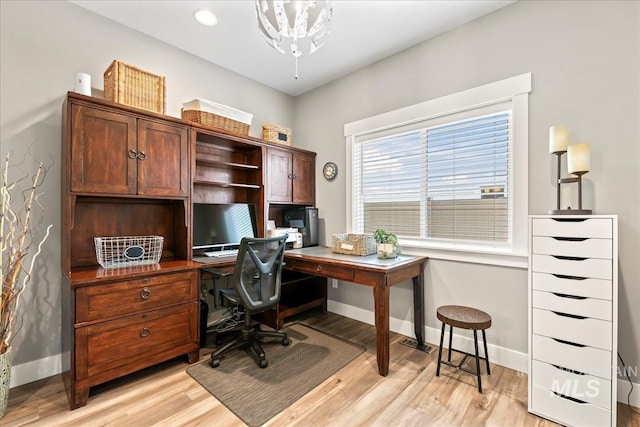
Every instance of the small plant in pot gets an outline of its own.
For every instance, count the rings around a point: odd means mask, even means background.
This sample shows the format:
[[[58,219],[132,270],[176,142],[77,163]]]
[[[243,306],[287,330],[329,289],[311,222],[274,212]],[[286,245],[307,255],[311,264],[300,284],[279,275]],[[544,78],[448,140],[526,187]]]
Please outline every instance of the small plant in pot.
[[[376,229],[373,234],[374,239],[377,244],[377,252],[378,258],[384,259],[389,258],[395,258],[398,253],[397,240],[398,242],[397,236],[393,233],[389,233],[382,229]]]

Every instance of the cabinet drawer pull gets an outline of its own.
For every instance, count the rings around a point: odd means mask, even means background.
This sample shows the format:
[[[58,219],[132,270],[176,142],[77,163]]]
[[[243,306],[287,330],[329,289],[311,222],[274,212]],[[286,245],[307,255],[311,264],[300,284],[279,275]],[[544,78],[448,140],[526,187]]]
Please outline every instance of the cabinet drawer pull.
[[[587,402],[581,400],[573,397],[567,396],[563,394],[559,393],[555,391],[552,391],[556,396],[572,401],[576,403],[582,404],[586,404]]]
[[[586,297],[573,295],[565,294],[555,292],[551,292],[555,295],[562,298],[566,298],[580,300],[584,300],[588,298]]]
[[[551,312],[559,316],[572,318],[575,319],[582,320],[587,318],[586,316],[582,316],[565,313],[558,312],[554,311]]]
[[[146,300],[150,297],[151,291],[148,287],[144,287],[140,294],[141,299]]]
[[[288,176],[289,179],[294,179],[294,175],[291,173],[289,173]]]
[[[147,156],[145,152],[144,151],[140,151],[137,155],[137,158],[142,161],[146,159]]]
[[[552,255],[554,258],[562,260],[579,261],[583,261],[588,259],[589,258],[583,257],[576,257],[566,256]]]
[[[128,157],[131,159],[135,159],[137,158],[138,154],[135,150],[131,149],[128,152]]]
[[[150,335],[150,329],[147,327],[143,327],[140,331],[139,335],[143,338],[146,337]]]
[[[555,274],[552,273],[552,275],[556,277],[561,279],[578,280],[586,280],[586,277],[574,276],[567,275]]]
[[[323,266],[321,265],[317,265],[316,269],[319,273],[320,272],[323,270]]]
[[[568,341],[556,338],[552,338],[553,340],[562,344],[569,345],[582,348],[585,347],[586,347],[586,345],[575,343]]]
[[[581,219],[579,218],[552,218],[552,220],[559,222],[582,222],[586,220],[586,218]]]
[[[588,240],[588,238],[581,238],[563,237],[555,237],[551,236],[554,240],[563,241],[580,242]]]
[[[550,366],[552,366],[557,369],[560,370],[570,373],[582,376],[586,375],[585,373],[571,369],[562,367],[558,365],[553,364]]]

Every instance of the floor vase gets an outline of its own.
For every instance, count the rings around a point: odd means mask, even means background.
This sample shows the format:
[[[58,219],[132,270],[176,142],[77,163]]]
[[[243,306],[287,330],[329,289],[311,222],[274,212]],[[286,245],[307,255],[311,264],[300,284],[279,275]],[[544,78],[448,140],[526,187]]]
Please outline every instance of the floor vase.
[[[8,403],[10,382],[11,364],[11,354],[10,350],[0,354],[0,419],[5,415],[7,408]]]

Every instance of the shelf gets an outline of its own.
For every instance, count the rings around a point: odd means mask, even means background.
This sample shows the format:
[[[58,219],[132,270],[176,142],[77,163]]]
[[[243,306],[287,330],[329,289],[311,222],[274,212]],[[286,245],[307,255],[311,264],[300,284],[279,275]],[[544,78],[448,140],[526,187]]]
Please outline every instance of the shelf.
[[[252,184],[234,183],[224,182],[206,181],[194,180],[192,184],[197,185],[214,187],[231,188],[240,188],[255,189],[259,189],[262,187],[259,185]]]
[[[237,169],[246,170],[259,170],[261,166],[250,164],[244,164],[240,163],[226,162],[215,160],[211,160],[204,157],[196,158],[196,164],[205,166],[223,168]]]

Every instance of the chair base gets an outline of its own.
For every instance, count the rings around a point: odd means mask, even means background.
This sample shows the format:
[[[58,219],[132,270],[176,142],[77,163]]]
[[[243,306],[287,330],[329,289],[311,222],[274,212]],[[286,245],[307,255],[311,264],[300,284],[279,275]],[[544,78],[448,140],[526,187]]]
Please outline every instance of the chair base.
[[[283,346],[288,346],[290,343],[286,333],[274,331],[264,331],[260,329],[260,324],[257,323],[249,328],[246,327],[237,334],[235,338],[215,350],[211,355],[210,365],[214,368],[220,366],[220,356],[227,351],[243,345],[247,345],[252,349],[253,353],[256,357],[256,363],[261,368],[266,368],[268,365],[265,352],[260,344],[260,338],[276,338],[280,339]]]

